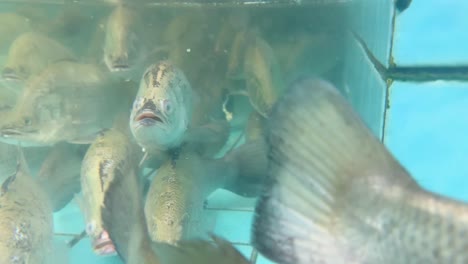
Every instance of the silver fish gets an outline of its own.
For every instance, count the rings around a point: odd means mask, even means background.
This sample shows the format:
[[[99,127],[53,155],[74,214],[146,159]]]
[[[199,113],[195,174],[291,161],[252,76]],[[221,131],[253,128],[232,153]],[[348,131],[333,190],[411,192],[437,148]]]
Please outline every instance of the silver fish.
[[[211,159],[203,158],[197,153],[189,149],[183,149],[177,158],[170,159],[159,168],[152,182],[146,198],[145,214],[149,232],[152,240],[172,244],[176,244],[181,240],[201,237],[210,227],[206,225],[207,216],[203,211],[205,199],[218,188],[223,188],[244,196],[257,196],[266,170],[266,156],[261,144],[253,142],[233,150],[222,159]]]
[[[119,104],[123,97],[118,90],[113,88],[108,76],[97,66],[90,64],[82,64],[69,61],[62,61],[51,65],[39,75],[31,79],[27,83],[24,91],[18,99],[14,109],[4,114],[4,118],[0,123],[0,140],[14,144],[21,142],[23,146],[47,146],[63,141],[73,143],[90,144],[98,132],[111,126],[115,116],[119,109]]]
[[[40,73],[46,67],[58,61],[65,60],[76,60],[75,55],[66,47],[57,41],[39,33],[31,32],[27,32],[16,38],[10,47],[5,65],[2,71],[2,78],[10,83],[22,83],[30,77]]]
[[[45,193],[29,174],[29,171],[22,156],[21,155],[16,172],[3,181],[0,190],[0,237],[2,238],[0,242],[0,263],[18,264],[23,263],[46,264],[50,260],[49,256],[52,252],[53,225],[52,210]]]
[[[134,154],[132,144],[128,135],[114,127],[106,131],[99,135],[89,148],[82,163],[81,172],[81,179],[82,197],[77,198],[84,216],[86,227],[86,231],[92,241],[94,252],[99,255],[110,255],[115,254],[115,247],[110,238],[107,230],[103,228],[101,215],[102,205],[106,195],[109,185],[114,179],[118,175],[122,174],[126,177],[131,177],[135,174],[134,167],[136,163]]]
[[[112,72],[126,72],[134,70],[140,66],[139,64],[144,59],[144,55],[146,51],[145,43],[143,37],[143,24],[139,14],[131,8],[124,5],[119,5],[114,8],[107,21],[104,44],[104,61],[108,69]]]
[[[107,194],[102,205],[102,213],[103,223],[116,247],[117,252],[124,262],[130,264],[179,264],[192,263],[196,264],[215,263],[238,264],[247,264],[249,263],[242,254],[235,249],[230,243],[219,237],[213,236],[214,244],[204,240],[197,240],[181,241],[178,246],[173,246],[168,244],[151,242],[146,226],[141,200],[141,187],[135,175],[124,175],[118,170],[116,176],[109,185]]]
[[[130,128],[134,137],[140,146],[148,152],[160,152],[178,148],[184,143],[188,143],[201,154],[209,156],[218,151],[225,143],[229,134],[229,125],[223,120],[204,123],[200,123],[207,107],[200,104],[200,97],[193,89],[181,69],[166,60],[150,66],[143,75],[130,117]],[[194,123],[194,117],[199,123]]]
[[[252,234],[253,244],[263,255],[278,263],[357,263],[361,264],[389,263],[468,263],[468,204],[424,190],[371,132],[335,87],[326,81],[305,78],[296,81],[274,108],[268,128],[270,151],[269,174],[262,197],[258,201]]]

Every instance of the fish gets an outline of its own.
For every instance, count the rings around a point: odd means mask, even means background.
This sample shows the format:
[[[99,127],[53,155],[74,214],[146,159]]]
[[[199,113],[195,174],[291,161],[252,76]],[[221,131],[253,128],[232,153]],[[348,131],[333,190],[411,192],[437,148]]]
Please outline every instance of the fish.
[[[77,60],[73,52],[59,42],[40,33],[32,32],[27,32],[17,37],[10,46],[7,57],[6,62],[2,71],[2,79],[14,86],[20,86],[30,77],[38,74],[48,66],[56,62],[63,60]]]
[[[334,263],[468,263],[468,241],[466,237],[468,230],[468,204],[427,190],[420,186],[384,145],[371,131],[335,86],[323,79],[304,77],[294,82],[273,109],[268,126],[269,163],[263,191],[256,205],[252,231],[252,244],[261,254],[278,263]]]
[[[177,247],[169,244],[158,242],[152,242],[149,237],[145,221],[143,206],[141,202],[141,187],[137,177],[125,175],[119,173],[109,185],[108,192],[105,198],[102,207],[102,217],[104,226],[109,232],[110,237],[115,244],[116,250],[123,261],[129,264],[179,264],[192,263],[196,264],[215,263],[238,264],[247,264],[249,263],[242,254],[227,241],[217,236],[212,235],[214,244],[211,241],[198,239],[181,241]]]
[[[39,75],[27,81],[24,91],[18,99],[16,105],[9,111],[3,114],[4,119],[0,121],[0,140],[10,144],[16,144],[20,142],[24,147],[31,146],[50,146],[60,142],[64,142],[80,144],[90,144],[99,132],[111,126],[115,116],[124,104],[123,100],[126,100],[123,89],[116,89],[106,73],[100,68],[93,64],[83,64],[70,61],[60,61],[48,67]]]
[[[131,72],[139,69],[141,63],[147,50],[143,36],[143,22],[142,22],[139,14],[133,9],[125,5],[119,4],[113,10],[109,16],[106,25],[104,45],[104,53],[103,58],[106,65],[110,72]]]
[[[40,168],[37,177],[37,181],[44,191],[48,194],[53,211],[53,212],[57,212],[64,208],[74,197],[81,190],[80,179],[81,161],[82,163],[84,152],[82,145],[73,145],[66,143],[59,143],[53,146]]]
[[[0,237],[2,238],[0,242],[0,263],[9,263],[14,264],[27,263],[48,264],[52,253],[53,226],[52,209],[48,201],[47,195],[31,176],[21,152],[18,156],[17,170],[2,182],[0,190]]]
[[[183,71],[169,60],[163,60],[148,67],[141,79],[139,89],[132,108],[129,124],[132,134],[139,146],[147,152],[157,152],[173,150],[179,147],[184,143],[197,144],[201,150],[203,144],[206,148],[216,146],[220,149],[228,139],[229,129],[227,122],[212,122],[204,124],[193,124],[193,117],[201,107],[196,107],[201,98],[192,88]]]
[[[282,75],[280,66],[277,60],[273,50],[265,40],[259,36],[255,36],[245,51],[244,68],[244,73],[248,95],[252,106],[263,116],[267,118],[273,105],[281,95],[285,87],[284,80]]]
[[[115,246],[110,238],[107,230],[103,228],[102,220],[101,207],[107,193],[109,185],[114,179],[118,175],[122,174],[126,177],[133,177],[136,172],[136,158],[137,156],[129,135],[117,127],[114,127],[110,129],[102,132],[95,140],[88,149],[81,165],[81,188],[82,192],[81,196],[77,196],[76,200],[80,206],[86,225],[86,232],[92,241],[93,250],[95,254],[104,256],[116,254]]]
[[[259,194],[266,171],[267,162],[266,153],[261,145],[255,142],[238,147],[221,158],[216,159],[204,158],[189,148],[181,150],[178,157],[167,160],[157,171],[150,186],[146,199],[144,210],[150,236],[153,241],[176,245],[178,241],[202,237],[210,227],[207,213],[203,211],[205,201],[209,195],[220,187],[245,197],[254,197]]]

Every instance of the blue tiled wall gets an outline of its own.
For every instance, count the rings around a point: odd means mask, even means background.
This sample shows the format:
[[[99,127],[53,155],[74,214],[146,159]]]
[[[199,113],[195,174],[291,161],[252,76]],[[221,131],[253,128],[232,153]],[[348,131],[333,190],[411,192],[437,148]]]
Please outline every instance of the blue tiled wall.
[[[455,64],[468,64],[468,18],[467,14],[468,6],[468,1],[460,0],[413,0],[410,7],[399,16],[397,18],[395,26],[395,34],[393,46],[393,54],[395,61],[398,65],[433,64],[439,65],[442,64],[448,65]]]
[[[385,143],[422,186],[430,190],[458,199],[468,201],[468,166],[466,166],[468,145],[466,138],[468,126],[468,82],[446,82],[438,81],[427,83],[407,83],[395,82],[390,88],[389,98],[391,107],[387,113],[385,137]],[[468,9],[468,2],[456,0],[414,0],[409,9],[396,18],[395,35],[393,46],[393,55],[397,65],[443,65],[468,64],[468,17],[465,13]]]
[[[468,83],[441,82],[420,84],[394,83],[391,88],[391,106],[386,125],[385,142],[392,152],[413,175],[422,186],[430,190],[462,200],[468,201],[468,168],[467,164],[468,156],[468,142],[467,138],[468,124],[468,100]]]

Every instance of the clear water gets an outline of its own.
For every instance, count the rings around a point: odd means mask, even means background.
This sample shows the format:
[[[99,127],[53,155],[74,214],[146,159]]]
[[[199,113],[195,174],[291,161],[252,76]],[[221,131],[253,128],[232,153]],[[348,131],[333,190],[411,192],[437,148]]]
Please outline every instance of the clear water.
[[[462,169],[466,155],[463,145],[467,123],[458,117],[467,111],[468,93],[464,83],[424,83],[420,84],[395,82],[391,85],[383,81],[361,48],[347,32],[351,28],[360,34],[378,60],[388,67],[391,54],[398,65],[431,64],[452,64],[466,61],[468,52],[452,42],[456,54],[447,55],[444,48],[437,52],[432,52],[431,48],[419,43],[427,40],[430,36],[420,39],[422,26],[439,9],[443,13],[456,9],[460,2],[454,0],[443,6],[436,0],[426,3],[422,0],[414,0],[411,7],[397,16],[392,0],[373,1],[369,0],[343,1],[334,0],[302,1],[303,5],[297,5],[295,1],[282,1],[278,4],[265,3],[250,4],[228,1],[147,1],[140,0],[138,4],[140,14],[144,19],[144,34],[153,35],[154,46],[164,45],[164,34],[168,34],[169,25],[194,13],[202,14],[203,20],[187,24],[187,29],[176,28],[187,35],[203,27],[210,28],[197,38],[213,48],[209,51],[214,53],[216,43],[220,43],[216,52],[227,63],[232,51],[233,36],[238,32],[231,27],[223,37],[221,29],[228,23],[240,27],[247,19],[260,29],[263,38],[271,45],[290,39],[289,45],[299,42],[296,32],[303,31],[313,37],[331,37],[322,42],[312,42],[303,60],[298,59],[290,61],[293,65],[310,67],[309,74],[318,75],[329,80],[339,87],[375,134],[382,138],[396,156],[425,187],[437,192],[468,201],[466,189],[468,176],[466,169]],[[115,6],[111,3],[88,0],[84,1],[52,1],[0,1],[0,14],[16,14],[26,17],[32,26],[31,30],[45,32],[74,52],[79,60],[96,63],[103,66],[103,37],[106,19]],[[228,239],[248,258],[255,263],[271,263],[256,252],[250,245],[250,228],[256,199],[242,197],[221,189],[209,196],[206,210],[216,213],[215,233]],[[62,210],[54,214],[54,229],[56,240],[69,241],[85,229],[82,213],[74,199]],[[255,111],[250,102],[242,95],[234,96],[229,109],[233,114],[231,135],[223,150],[229,149],[233,145],[243,129],[251,112]],[[92,252],[91,241],[85,237],[73,247],[70,254],[70,263],[121,263],[118,257],[99,257]],[[48,148],[29,148],[25,153],[33,174],[37,174],[48,152]],[[8,39],[0,37],[0,55],[4,64],[13,38]],[[462,31],[453,29],[454,25],[466,25],[468,21],[460,14],[445,26],[452,29],[452,36]],[[293,48],[287,45],[274,50],[277,57],[286,61]],[[9,175],[14,169],[11,155],[1,158],[11,165],[2,169],[3,175]],[[5,87],[0,103],[9,102],[12,95]],[[187,43],[186,53],[196,53],[200,51]],[[440,36],[434,40],[442,46],[449,41]],[[235,89],[242,89],[245,83],[241,80],[234,83]],[[209,55],[203,63],[211,63]],[[218,72],[206,72],[206,77]],[[54,26],[56,31],[46,30]],[[409,54],[422,54],[417,57]]]

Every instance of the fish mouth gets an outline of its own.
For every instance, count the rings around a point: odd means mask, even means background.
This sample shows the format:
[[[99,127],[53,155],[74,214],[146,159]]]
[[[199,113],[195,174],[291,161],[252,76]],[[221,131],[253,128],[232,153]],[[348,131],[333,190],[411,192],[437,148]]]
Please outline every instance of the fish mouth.
[[[25,134],[24,131],[12,128],[8,128],[0,130],[0,136],[5,137],[9,137],[20,136]]]
[[[2,73],[2,78],[7,81],[20,81],[21,79],[17,74],[11,73]]]
[[[111,240],[107,231],[102,231],[104,232],[101,232],[100,236],[93,241],[93,250],[97,255],[104,256],[111,256],[116,254],[115,244]]]
[[[112,72],[117,72],[126,71],[130,70],[130,66],[127,64],[114,64],[110,67]]]
[[[164,123],[162,117],[157,115],[152,112],[148,111],[145,111],[141,113],[137,114],[134,120],[140,124],[144,126],[150,126],[154,125],[159,122],[160,123]]]

